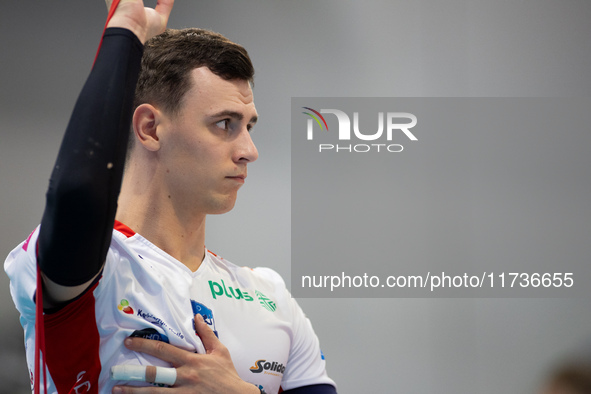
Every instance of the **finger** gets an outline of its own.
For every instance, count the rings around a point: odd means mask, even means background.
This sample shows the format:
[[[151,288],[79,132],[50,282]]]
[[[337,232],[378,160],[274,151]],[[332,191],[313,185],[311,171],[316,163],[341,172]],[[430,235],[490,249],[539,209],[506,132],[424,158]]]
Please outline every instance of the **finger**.
[[[173,386],[176,382],[177,376],[177,372],[176,368],[171,368],[152,366],[130,365],[116,365],[111,367],[110,375],[111,380],[136,381],[168,385]]]
[[[170,390],[170,388],[159,388],[152,386],[145,387],[125,386],[115,386],[112,391],[113,394],[155,394],[168,393]]]
[[[161,360],[169,362],[175,367],[178,367],[186,363],[187,355],[193,354],[192,353],[163,342],[155,340],[132,337],[125,338],[124,345],[130,350],[151,355]]]
[[[172,10],[174,4],[174,0],[158,0],[154,10],[164,18],[165,24],[167,23],[169,17]]]
[[[221,346],[223,346],[213,331],[209,326],[203,319],[202,315],[196,314],[194,319],[195,321],[196,333],[200,338],[206,350],[206,353],[210,354]]]

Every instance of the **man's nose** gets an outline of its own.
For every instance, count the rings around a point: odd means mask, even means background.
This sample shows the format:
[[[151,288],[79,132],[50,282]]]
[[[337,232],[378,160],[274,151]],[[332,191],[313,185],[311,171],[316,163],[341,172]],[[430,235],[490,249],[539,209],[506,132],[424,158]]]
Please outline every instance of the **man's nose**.
[[[237,147],[234,157],[234,162],[254,162],[258,157],[258,151],[252,139],[251,135],[249,131],[245,129],[241,132],[239,137],[237,141]]]

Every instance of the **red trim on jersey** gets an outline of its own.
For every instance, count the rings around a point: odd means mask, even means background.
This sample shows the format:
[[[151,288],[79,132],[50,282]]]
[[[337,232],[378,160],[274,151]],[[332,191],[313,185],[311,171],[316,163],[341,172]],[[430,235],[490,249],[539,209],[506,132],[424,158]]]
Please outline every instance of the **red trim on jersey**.
[[[22,249],[25,251],[29,250],[28,249],[28,246],[31,239],[36,230],[33,230],[28,237],[23,245]]]
[[[46,361],[49,371],[59,393],[76,393],[81,392],[98,394],[98,382],[101,366],[99,355],[100,338],[96,322],[94,290],[98,284],[97,282],[80,297],[55,313],[45,315],[45,333]]]
[[[120,232],[129,238],[130,237],[134,236],[136,233],[130,228],[124,224],[116,220],[115,219],[114,225],[114,229]]]
[[[45,337],[44,324],[43,301],[42,280],[41,271],[39,266],[37,263],[36,288],[35,298],[36,306],[35,331],[35,356],[34,379],[34,394],[41,394],[40,379],[42,373],[44,382],[43,389],[44,393],[47,393],[47,377]]]

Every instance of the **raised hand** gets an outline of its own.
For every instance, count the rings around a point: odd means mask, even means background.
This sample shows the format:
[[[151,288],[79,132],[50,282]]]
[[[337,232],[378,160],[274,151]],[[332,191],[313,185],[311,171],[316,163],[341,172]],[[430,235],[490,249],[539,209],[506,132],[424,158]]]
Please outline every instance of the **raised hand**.
[[[169,16],[173,7],[174,0],[158,0],[157,4],[154,9],[145,7],[142,0],[120,0],[117,9],[106,27],[119,27],[131,30],[143,44],[152,37],[165,31]],[[105,0],[109,10],[113,0]]]

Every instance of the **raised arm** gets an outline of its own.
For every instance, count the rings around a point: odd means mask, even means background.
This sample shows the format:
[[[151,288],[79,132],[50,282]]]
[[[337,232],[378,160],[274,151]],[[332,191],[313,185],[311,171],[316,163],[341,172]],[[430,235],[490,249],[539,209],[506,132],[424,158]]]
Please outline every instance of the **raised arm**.
[[[73,299],[83,292],[99,273],[104,263],[110,242],[124,167],[135,87],[139,71],[144,41],[164,31],[174,0],[160,0],[155,9],[144,8],[142,0],[121,0],[108,26],[99,55],[74,108],[50,179],[38,242],[38,258],[44,281],[45,307],[51,307]]]

